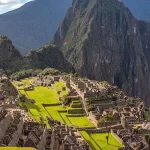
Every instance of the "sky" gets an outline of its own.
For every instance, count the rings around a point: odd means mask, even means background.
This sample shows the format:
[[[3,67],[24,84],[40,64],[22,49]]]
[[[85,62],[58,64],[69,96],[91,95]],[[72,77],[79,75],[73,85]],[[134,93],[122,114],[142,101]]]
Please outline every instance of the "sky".
[[[9,11],[16,9],[22,6],[26,3],[30,1],[33,1],[31,0],[0,0],[0,14],[2,14]]]

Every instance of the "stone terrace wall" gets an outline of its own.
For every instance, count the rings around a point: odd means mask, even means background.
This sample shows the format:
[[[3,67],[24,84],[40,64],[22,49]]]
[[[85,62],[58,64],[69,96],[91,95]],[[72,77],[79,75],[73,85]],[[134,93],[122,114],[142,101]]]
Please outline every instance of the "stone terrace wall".
[[[123,140],[113,131],[115,130],[111,130],[111,134],[120,144],[124,145]]]

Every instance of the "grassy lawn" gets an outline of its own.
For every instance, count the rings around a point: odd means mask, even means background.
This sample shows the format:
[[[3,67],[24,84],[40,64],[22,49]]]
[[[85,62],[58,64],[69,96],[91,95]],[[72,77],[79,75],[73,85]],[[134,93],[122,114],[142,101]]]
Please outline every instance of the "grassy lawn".
[[[59,106],[57,111],[57,108],[54,106],[50,106],[52,107],[46,107],[46,109],[50,115],[50,117],[54,119],[55,120],[62,122],[60,123],[65,123],[61,116],[58,112],[58,111],[60,108],[59,107],[61,106]],[[62,108],[61,107],[61,109],[62,109]]]
[[[67,117],[70,116],[66,113],[68,112],[63,112],[59,113],[58,111],[64,111],[67,109],[63,108],[60,104],[59,106],[54,106],[46,107],[46,109],[52,118],[59,121],[63,123],[65,123],[69,126],[73,126],[71,125],[77,126],[82,128],[83,127],[93,127],[93,125],[85,116],[73,117]],[[67,115],[69,116],[66,116]]]
[[[112,150],[110,149],[114,150],[118,150],[118,148],[124,147],[114,138],[113,137],[110,133],[109,136],[109,140],[107,145],[106,139],[106,135],[107,137],[108,133],[93,133],[95,134],[90,134],[90,135],[95,142],[100,146],[102,150]]]
[[[54,104],[59,103],[59,97],[64,95],[68,93],[65,91],[62,92],[61,95],[58,95],[57,92],[59,90],[63,90],[61,89],[65,86],[64,84],[60,82],[57,82],[53,85],[54,86],[49,88],[40,86],[36,87],[35,86],[33,91],[26,91],[22,90],[24,86],[29,85],[30,83],[31,78],[29,78],[19,81],[14,81],[13,84],[19,89],[20,93],[26,95],[26,97],[30,99],[34,99],[36,103],[34,104],[28,103],[30,102],[21,103],[19,104],[23,106],[24,104],[27,107],[30,113],[29,114],[30,118],[32,115],[32,118],[39,122],[40,120],[40,116],[43,116],[43,121],[49,126],[46,119],[46,116],[50,116],[49,115],[42,105],[43,104]],[[55,111],[57,110],[61,110],[64,108],[60,107],[55,108],[55,106],[54,106],[51,112],[52,112],[53,119],[55,119],[62,122],[63,124],[63,122],[60,115]],[[19,84],[23,84],[23,86],[21,87],[16,86]]]
[[[72,124],[66,115],[68,114],[66,113],[59,113],[63,119],[65,123],[69,126],[72,126]]]
[[[83,137],[87,142],[92,150],[100,150],[99,146],[97,144],[90,136],[86,131],[82,131],[80,132]]]
[[[36,150],[33,148],[26,148],[14,147],[0,147],[0,150]]]
[[[83,136],[88,143],[92,149],[93,150],[118,150],[118,149],[123,147],[123,145],[122,145],[114,138],[113,137],[110,132],[109,136],[109,140],[107,145],[106,136],[108,136],[108,133],[96,133],[88,134],[87,132],[83,131],[81,131],[82,136]]]
[[[56,83],[52,85],[52,87],[57,93],[57,91],[61,91],[60,97],[64,96],[62,95],[67,95],[67,91],[65,89],[65,91],[61,89],[66,86],[65,85],[63,82],[54,82]]]
[[[35,87],[33,91],[27,91],[25,92],[24,90],[20,90],[21,93],[26,95],[28,98],[33,99],[36,101],[36,105],[43,103],[46,104],[52,104],[59,103],[58,96],[56,92],[55,92],[50,88],[39,86],[37,87]]]
[[[78,117],[68,117],[68,118],[73,125],[78,127],[82,127],[80,128],[85,127],[94,127],[94,125],[84,116],[80,116]]]
[[[13,81],[13,85],[17,87],[15,88],[22,89],[26,86],[30,85],[30,81],[34,78],[25,78],[25,79],[18,81]],[[17,86],[21,84],[22,84],[22,86]]]

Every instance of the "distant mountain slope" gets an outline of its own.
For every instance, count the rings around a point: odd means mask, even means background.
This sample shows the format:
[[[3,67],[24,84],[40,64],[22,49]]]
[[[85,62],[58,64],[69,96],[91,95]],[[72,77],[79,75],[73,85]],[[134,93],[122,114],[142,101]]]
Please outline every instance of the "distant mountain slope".
[[[76,70],[80,75],[88,77],[92,79],[101,80],[105,80],[112,84],[117,85],[127,93],[132,96],[140,97],[146,101],[148,105],[150,103],[149,99],[150,95],[150,23],[143,21],[138,21],[124,5],[116,0],[73,0],[73,6],[70,8],[58,30],[54,38],[54,42],[61,50],[64,54],[66,59],[74,66]]]
[[[55,46],[57,45],[48,44],[46,45],[40,49],[36,51],[37,50],[31,50],[28,54],[28,55],[24,57],[24,61],[25,63],[24,67],[28,69],[29,68],[33,69],[38,68],[42,69],[49,68],[55,68],[59,70],[66,71],[64,72],[69,72],[69,73],[73,71],[73,68],[70,63],[67,62],[64,57],[61,51],[59,51],[59,49]]]
[[[16,10],[7,13],[2,15],[0,15],[0,34],[2,34],[6,36],[11,39],[15,46],[24,54],[31,49],[38,49],[52,39],[52,38],[69,7],[70,5],[71,7],[72,0],[36,0],[26,4],[22,7]]]
[[[40,49],[36,51],[37,50],[33,50],[28,53],[28,55],[24,56],[25,57],[21,56],[17,49],[13,46],[11,41],[6,37],[4,36],[0,36],[0,71],[1,69],[9,73],[11,72],[20,70],[25,69],[35,69],[54,68],[63,71],[67,72],[71,72],[74,71],[72,66],[65,60],[62,53],[55,45],[49,44],[46,45]]]
[[[0,69],[2,69],[6,71],[7,69],[8,73],[10,69],[11,70],[10,72],[21,68],[22,66],[22,57],[15,47],[13,46],[11,41],[6,37],[4,36],[0,36]]]
[[[131,11],[134,15],[135,16],[139,19],[141,20],[145,20],[150,22],[150,0],[119,0],[125,3],[124,4],[131,10]]]

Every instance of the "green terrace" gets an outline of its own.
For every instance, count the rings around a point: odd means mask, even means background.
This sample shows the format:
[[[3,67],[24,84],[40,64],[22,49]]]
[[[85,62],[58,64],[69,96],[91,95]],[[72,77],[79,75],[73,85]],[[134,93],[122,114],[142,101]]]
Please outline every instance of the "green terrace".
[[[118,150],[119,148],[123,148],[123,145],[122,145],[116,140],[114,138],[111,134],[110,132],[109,134],[109,138],[108,143],[107,145],[106,136],[108,136],[108,133],[90,133],[90,134],[85,131],[80,131],[81,134],[86,141],[88,143],[92,150]]]
[[[110,133],[109,139],[109,143],[107,145],[106,138],[107,133],[94,133],[90,134],[83,130],[86,128],[93,128],[95,127],[92,123],[84,114],[84,109],[83,111],[81,100],[77,99],[72,100],[69,104],[65,105],[61,104],[61,98],[67,96],[68,92],[68,91],[65,86],[63,82],[56,82],[52,85],[49,87],[36,86],[33,90],[25,91],[24,88],[25,86],[29,85],[31,80],[33,80],[33,78],[29,78],[31,79],[26,79],[19,81],[14,81],[13,84],[17,87],[19,92],[27,97],[28,100],[31,99],[35,101],[34,104],[26,100],[27,101],[22,102],[20,99],[19,104],[20,106],[27,110],[28,115],[36,121],[41,122],[41,121],[45,124],[46,124],[48,128],[51,128],[49,124],[48,125],[47,117],[49,117],[60,122],[69,126],[71,126],[76,127],[80,129],[80,133],[90,146],[92,150],[117,150],[123,146],[116,141],[112,136]],[[19,87],[16,85],[20,84],[20,86]],[[65,87],[65,90],[61,90],[64,88]]]
[[[20,93],[24,95],[29,99],[32,99],[36,102],[33,104],[27,101],[23,102],[20,101],[19,103],[20,105],[28,110],[28,115],[35,120],[39,122],[40,120],[41,122],[41,115],[42,117],[42,121],[46,124],[49,129],[50,127],[47,121],[47,116],[62,123],[66,124],[69,126],[75,126],[80,128],[89,127],[94,127],[94,125],[84,116],[81,102],[79,101],[81,100],[73,100],[70,105],[66,106],[62,106],[62,105],[58,99],[66,95],[67,95],[67,90],[62,90],[63,87],[65,87],[64,83],[60,82],[56,82],[50,87],[44,87],[40,86],[34,87],[34,90],[31,90],[27,91],[23,90],[23,87],[30,84],[30,80],[32,80],[32,77],[31,79],[27,79],[20,81],[17,83],[19,81],[15,81],[14,84],[17,88],[17,84],[19,84],[22,86],[21,88],[19,87],[18,89]],[[58,91],[60,91],[59,95],[58,92]]]

